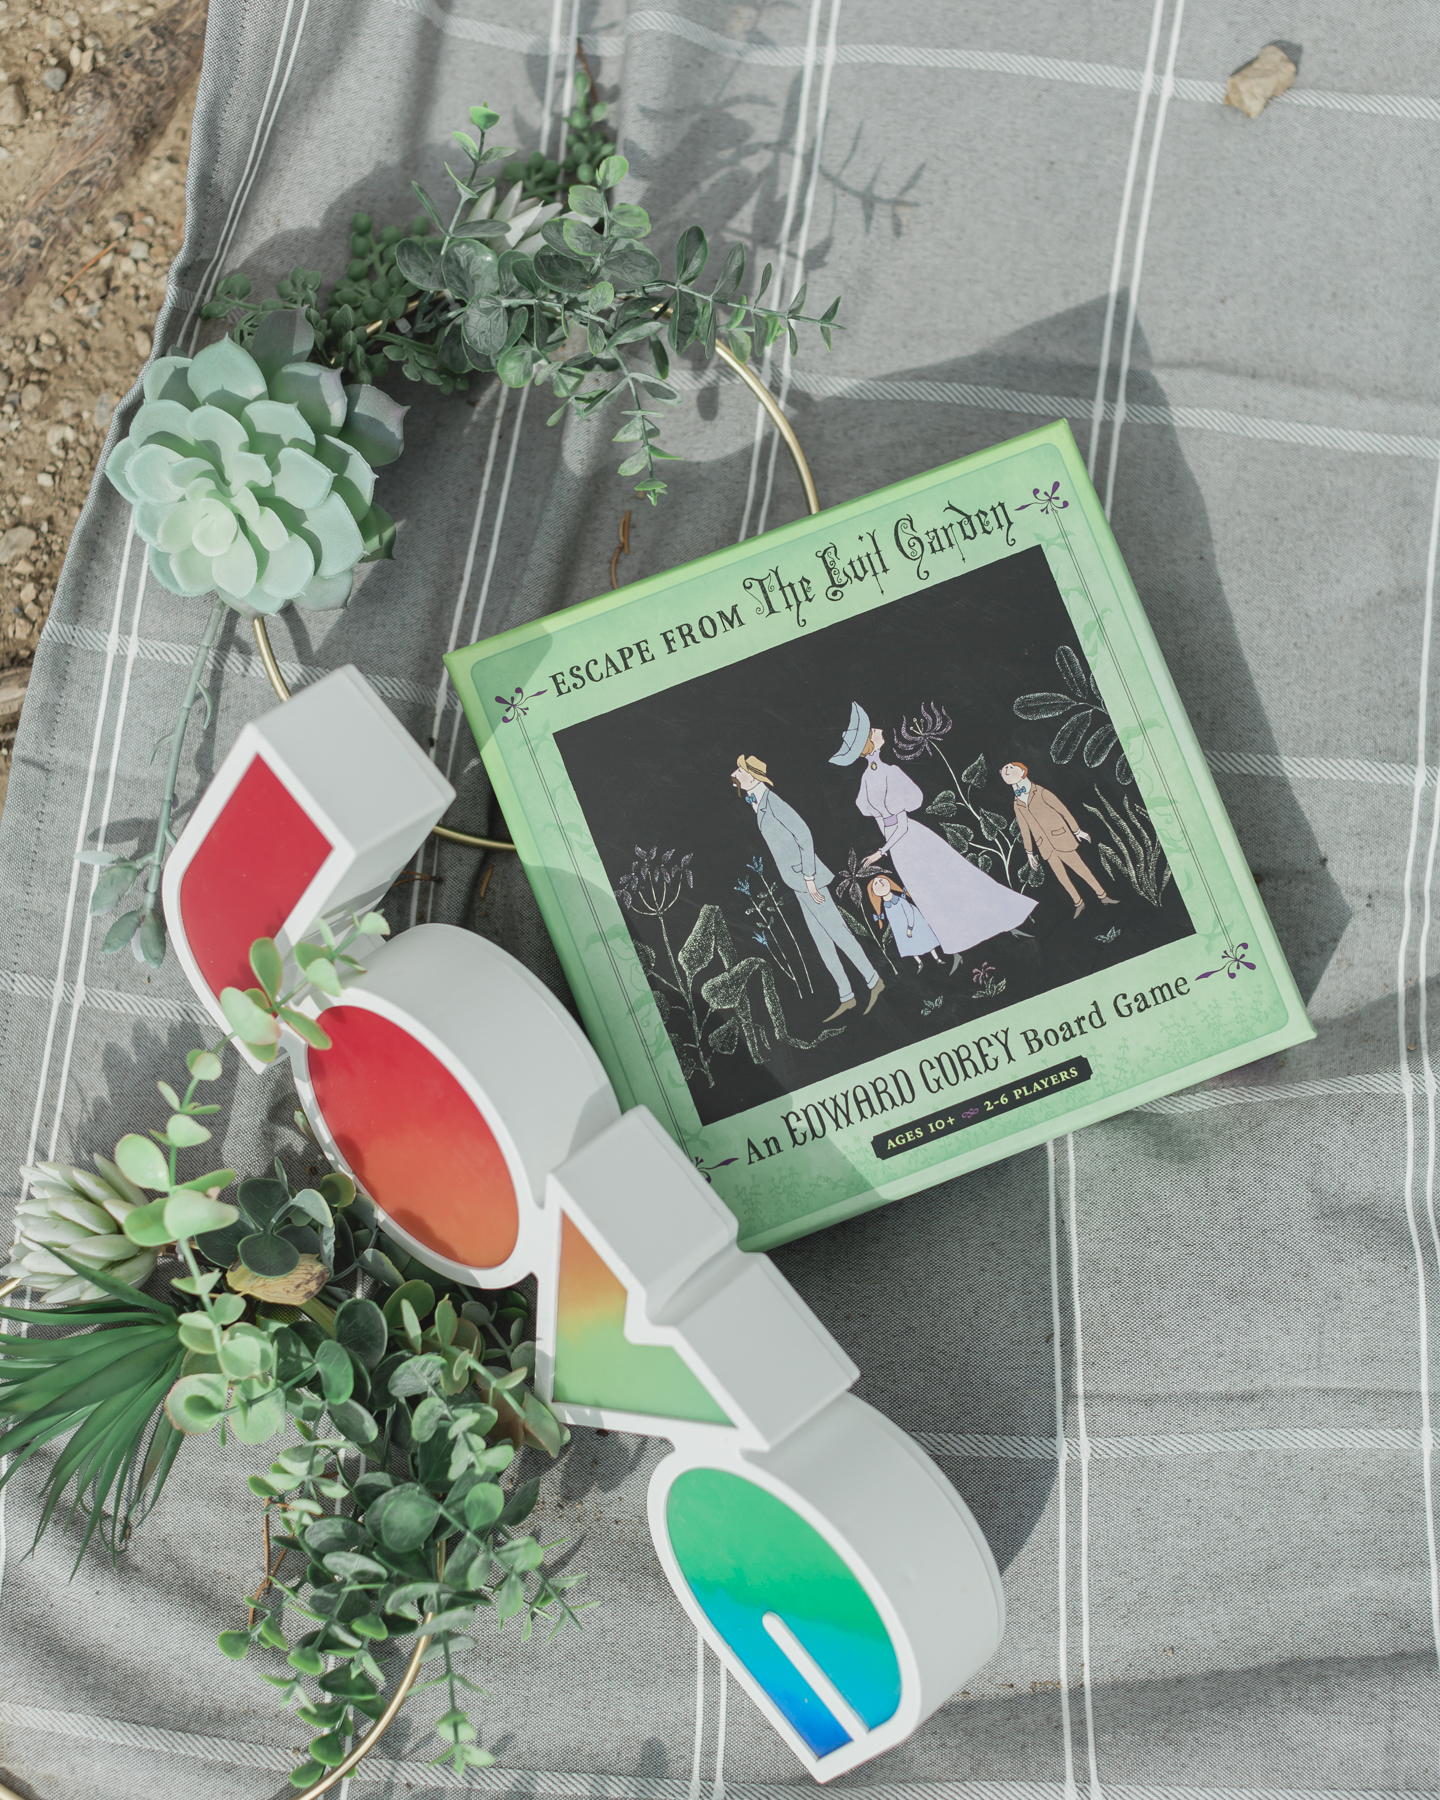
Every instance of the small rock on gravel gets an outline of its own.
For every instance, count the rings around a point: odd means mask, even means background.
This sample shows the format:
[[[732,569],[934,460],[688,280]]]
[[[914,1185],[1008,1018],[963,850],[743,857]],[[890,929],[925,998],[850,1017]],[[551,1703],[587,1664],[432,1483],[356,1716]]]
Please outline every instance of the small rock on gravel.
[[[1270,99],[1282,94],[1292,86],[1297,73],[1297,66],[1277,45],[1266,46],[1253,61],[1230,77],[1224,96],[1225,103],[1240,110],[1252,119],[1258,117]]]
[[[58,66],[46,69],[42,74],[41,79],[44,86],[54,92],[59,92],[64,86],[68,78],[68,72],[64,67]]]
[[[0,538],[0,566],[7,565],[17,556],[21,556],[33,547],[37,540],[37,533],[29,527],[21,525],[9,528]]]
[[[22,390],[20,400],[22,411],[29,412],[38,407],[43,397],[42,389],[36,383],[29,383]]]
[[[149,358],[152,348],[152,338],[150,334],[142,329],[135,331],[132,336],[132,340],[136,353],[144,360]]]
[[[19,84],[11,82],[0,88],[0,128],[17,128],[24,124],[28,111],[23,90]]]

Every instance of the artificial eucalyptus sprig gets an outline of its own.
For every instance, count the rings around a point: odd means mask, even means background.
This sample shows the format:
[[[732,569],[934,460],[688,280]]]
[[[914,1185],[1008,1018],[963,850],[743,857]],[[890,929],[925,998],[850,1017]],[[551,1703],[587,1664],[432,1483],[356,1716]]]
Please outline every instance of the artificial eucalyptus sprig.
[[[71,1247],[51,1246],[58,1271],[93,1297],[40,1308],[0,1308],[0,1317],[62,1329],[61,1335],[0,1335],[0,1454],[12,1458],[0,1486],[48,1444],[68,1439],[44,1478],[38,1540],[63,1505],[86,1520],[75,1566],[97,1531],[115,1556],[159,1497],[184,1437],[214,1430],[249,1445],[277,1437],[291,1421],[299,1440],[248,1486],[281,1519],[280,1554],[299,1553],[292,1580],[270,1566],[247,1627],[221,1633],[220,1648],[234,1660],[257,1648],[285,1653],[284,1672],[264,1675],[316,1734],[291,1783],[306,1788],[341,1760],[356,1718],[382,1711],[379,1645],[425,1633],[450,1705],[436,1727],[456,1772],[490,1763],[460,1696],[469,1683],[453,1654],[487,1612],[498,1626],[577,1623],[568,1593],[581,1577],[547,1570],[548,1546],[521,1530],[537,1503],[538,1478],[506,1491],[501,1482],[524,1444],[556,1456],[569,1434],[533,1390],[534,1351],[523,1294],[486,1295],[428,1271],[382,1231],[374,1207],[339,1170],[297,1187],[278,1158],[271,1176],[239,1181],[228,1168],[182,1178],[181,1159],[208,1143],[217,1106],[198,1095],[223,1073],[222,1050],[237,1039],[262,1061],[274,1058],[286,1027],[323,1054],[331,1039],[301,1003],[312,989],[337,998],[361,966],[349,951],[387,928],[379,914],[365,914],[338,937],[326,924],[296,952],[293,978],[272,939],[251,945],[252,989],[224,988],[220,1001],[233,1030],[215,1044],[188,1052],[184,1088],[156,1082],[169,1114],[164,1128],[122,1136],[111,1163],[97,1158],[125,1238],[138,1254],[178,1256],[188,1272],[170,1279],[171,1300],[137,1292]],[[58,1189],[83,1172],[51,1166],[46,1179]],[[72,1199],[100,1190],[89,1177]]]
[[[546,162],[517,164],[513,150],[485,144],[499,114],[479,105],[469,113],[478,135],[454,133],[469,161],[462,174],[446,166],[459,198],[448,221],[425,187],[413,184],[426,213],[406,234],[396,225],[377,231],[368,213],[354,216],[350,265],[322,303],[320,273],[297,269],[270,300],[252,301],[253,285],[243,273],[226,277],[205,316],[227,318],[236,340],[245,344],[266,315],[285,305],[300,305],[316,333],[316,357],[369,383],[384,375],[387,361],[407,377],[450,391],[465,389],[470,373],[493,373],[512,388],[548,382],[560,404],[550,423],[572,410],[585,419],[620,397],[631,401],[613,441],[632,446],[619,469],[653,505],[666,490],[656,464],[678,459],[659,445],[662,409],[681,404],[669,377],[671,356],[697,344],[710,357],[721,340],[740,362],[783,339],[797,352],[800,326],[814,325],[828,348],[840,300],[815,317],[804,312],[807,283],[783,307],[763,304],[774,271],[767,264],[753,297],[744,291],[745,248],[732,246],[712,288],[699,286],[710,255],[704,230],[692,224],[678,237],[670,276],[643,242],[652,228],[645,208],[613,197],[630,170],[627,160],[588,141],[558,218]],[[500,166],[517,184],[499,200]]]
[[[623,403],[613,441],[625,447],[619,470],[652,505],[667,490],[659,465],[678,459],[660,443],[664,413],[682,402],[670,375],[670,357],[696,345],[709,357],[721,342],[740,363],[781,341],[798,351],[800,327],[815,326],[828,349],[840,300],[816,317],[806,313],[804,281],[786,306],[764,304],[773,273],[767,264],[753,297],[744,290],[745,248],[732,246],[712,287],[701,287],[710,247],[699,224],[680,233],[671,275],[644,242],[652,227],[644,208],[615,197],[630,168],[603,134],[607,109],[582,68],[561,160],[486,144],[499,115],[482,104],[469,112],[474,131],[453,134],[468,158],[461,172],[446,166],[458,197],[448,220],[421,183],[413,184],[425,211],[406,227],[354,214],[348,263],[337,279],[298,267],[262,300],[244,272],[228,274],[201,316],[226,320],[230,337],[190,358],[160,357],[145,373],[146,401],[105,465],[109,479],[130,503],[156,579],[179,596],[215,593],[172,730],[160,814],[148,855],[87,851],[80,859],[99,865],[90,911],[111,912],[143,878],[143,896],[109,926],[100,947],[159,968],[167,946],[159,892],[185,734],[197,701],[211,714],[202,676],[228,607],[247,617],[346,604],[360,563],[391,556],[396,527],[374,499],[375,469],[401,454],[403,409],[375,386],[388,373],[453,393],[485,373],[516,389],[548,382],[558,404],[548,423]]]

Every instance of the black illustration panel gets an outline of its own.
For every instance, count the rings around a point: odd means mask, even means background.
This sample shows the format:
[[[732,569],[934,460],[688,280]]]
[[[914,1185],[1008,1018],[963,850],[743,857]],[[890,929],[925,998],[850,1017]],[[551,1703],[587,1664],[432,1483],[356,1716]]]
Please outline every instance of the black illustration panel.
[[[555,740],[630,930],[702,1121],[708,1124],[1193,934],[1193,927],[1041,549],[1032,548],[821,630],[802,629],[783,645],[557,733]]]

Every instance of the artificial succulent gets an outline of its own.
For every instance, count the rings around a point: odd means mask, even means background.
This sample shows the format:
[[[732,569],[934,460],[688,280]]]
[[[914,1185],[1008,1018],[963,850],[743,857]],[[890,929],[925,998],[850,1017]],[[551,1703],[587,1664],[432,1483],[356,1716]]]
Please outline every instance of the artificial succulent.
[[[372,385],[345,385],[339,371],[308,360],[315,334],[302,310],[273,310],[259,322],[248,350],[227,337],[191,357],[161,356],[144,371],[144,400],[125,439],[111,452],[104,472],[134,508],[135,530],[149,547],[150,566],[160,583],[179,596],[214,593],[245,616],[274,613],[290,602],[309,608],[339,608],[349,599],[356,565],[389,555],[395,526],[373,499],[375,468],[396,460],[403,448],[402,421],[407,410]]]
[[[47,1161],[21,1170],[29,1186],[17,1218],[19,1233],[7,1275],[18,1275],[54,1302],[104,1299],[105,1290],[81,1276],[55,1253],[59,1249],[75,1263],[103,1270],[107,1276],[136,1287],[152,1274],[158,1257],[153,1249],[140,1249],[122,1232],[124,1218],[150,1197],[135,1187],[111,1161],[96,1155],[97,1173],[70,1165]]]

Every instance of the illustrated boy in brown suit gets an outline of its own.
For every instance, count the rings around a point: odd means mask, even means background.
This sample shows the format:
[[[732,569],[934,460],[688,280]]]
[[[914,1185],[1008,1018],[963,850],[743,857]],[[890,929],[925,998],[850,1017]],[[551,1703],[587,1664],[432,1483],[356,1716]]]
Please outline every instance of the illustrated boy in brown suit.
[[[1002,767],[999,775],[1015,791],[1014,812],[1032,871],[1038,867],[1037,857],[1050,868],[1075,905],[1073,916],[1078,919],[1086,906],[1066,870],[1074,870],[1095,893],[1103,905],[1119,904],[1109,896],[1079,854],[1079,842],[1092,842],[1090,834],[1080,828],[1070,811],[1056,795],[1031,781],[1025,764],[1011,761]]]

